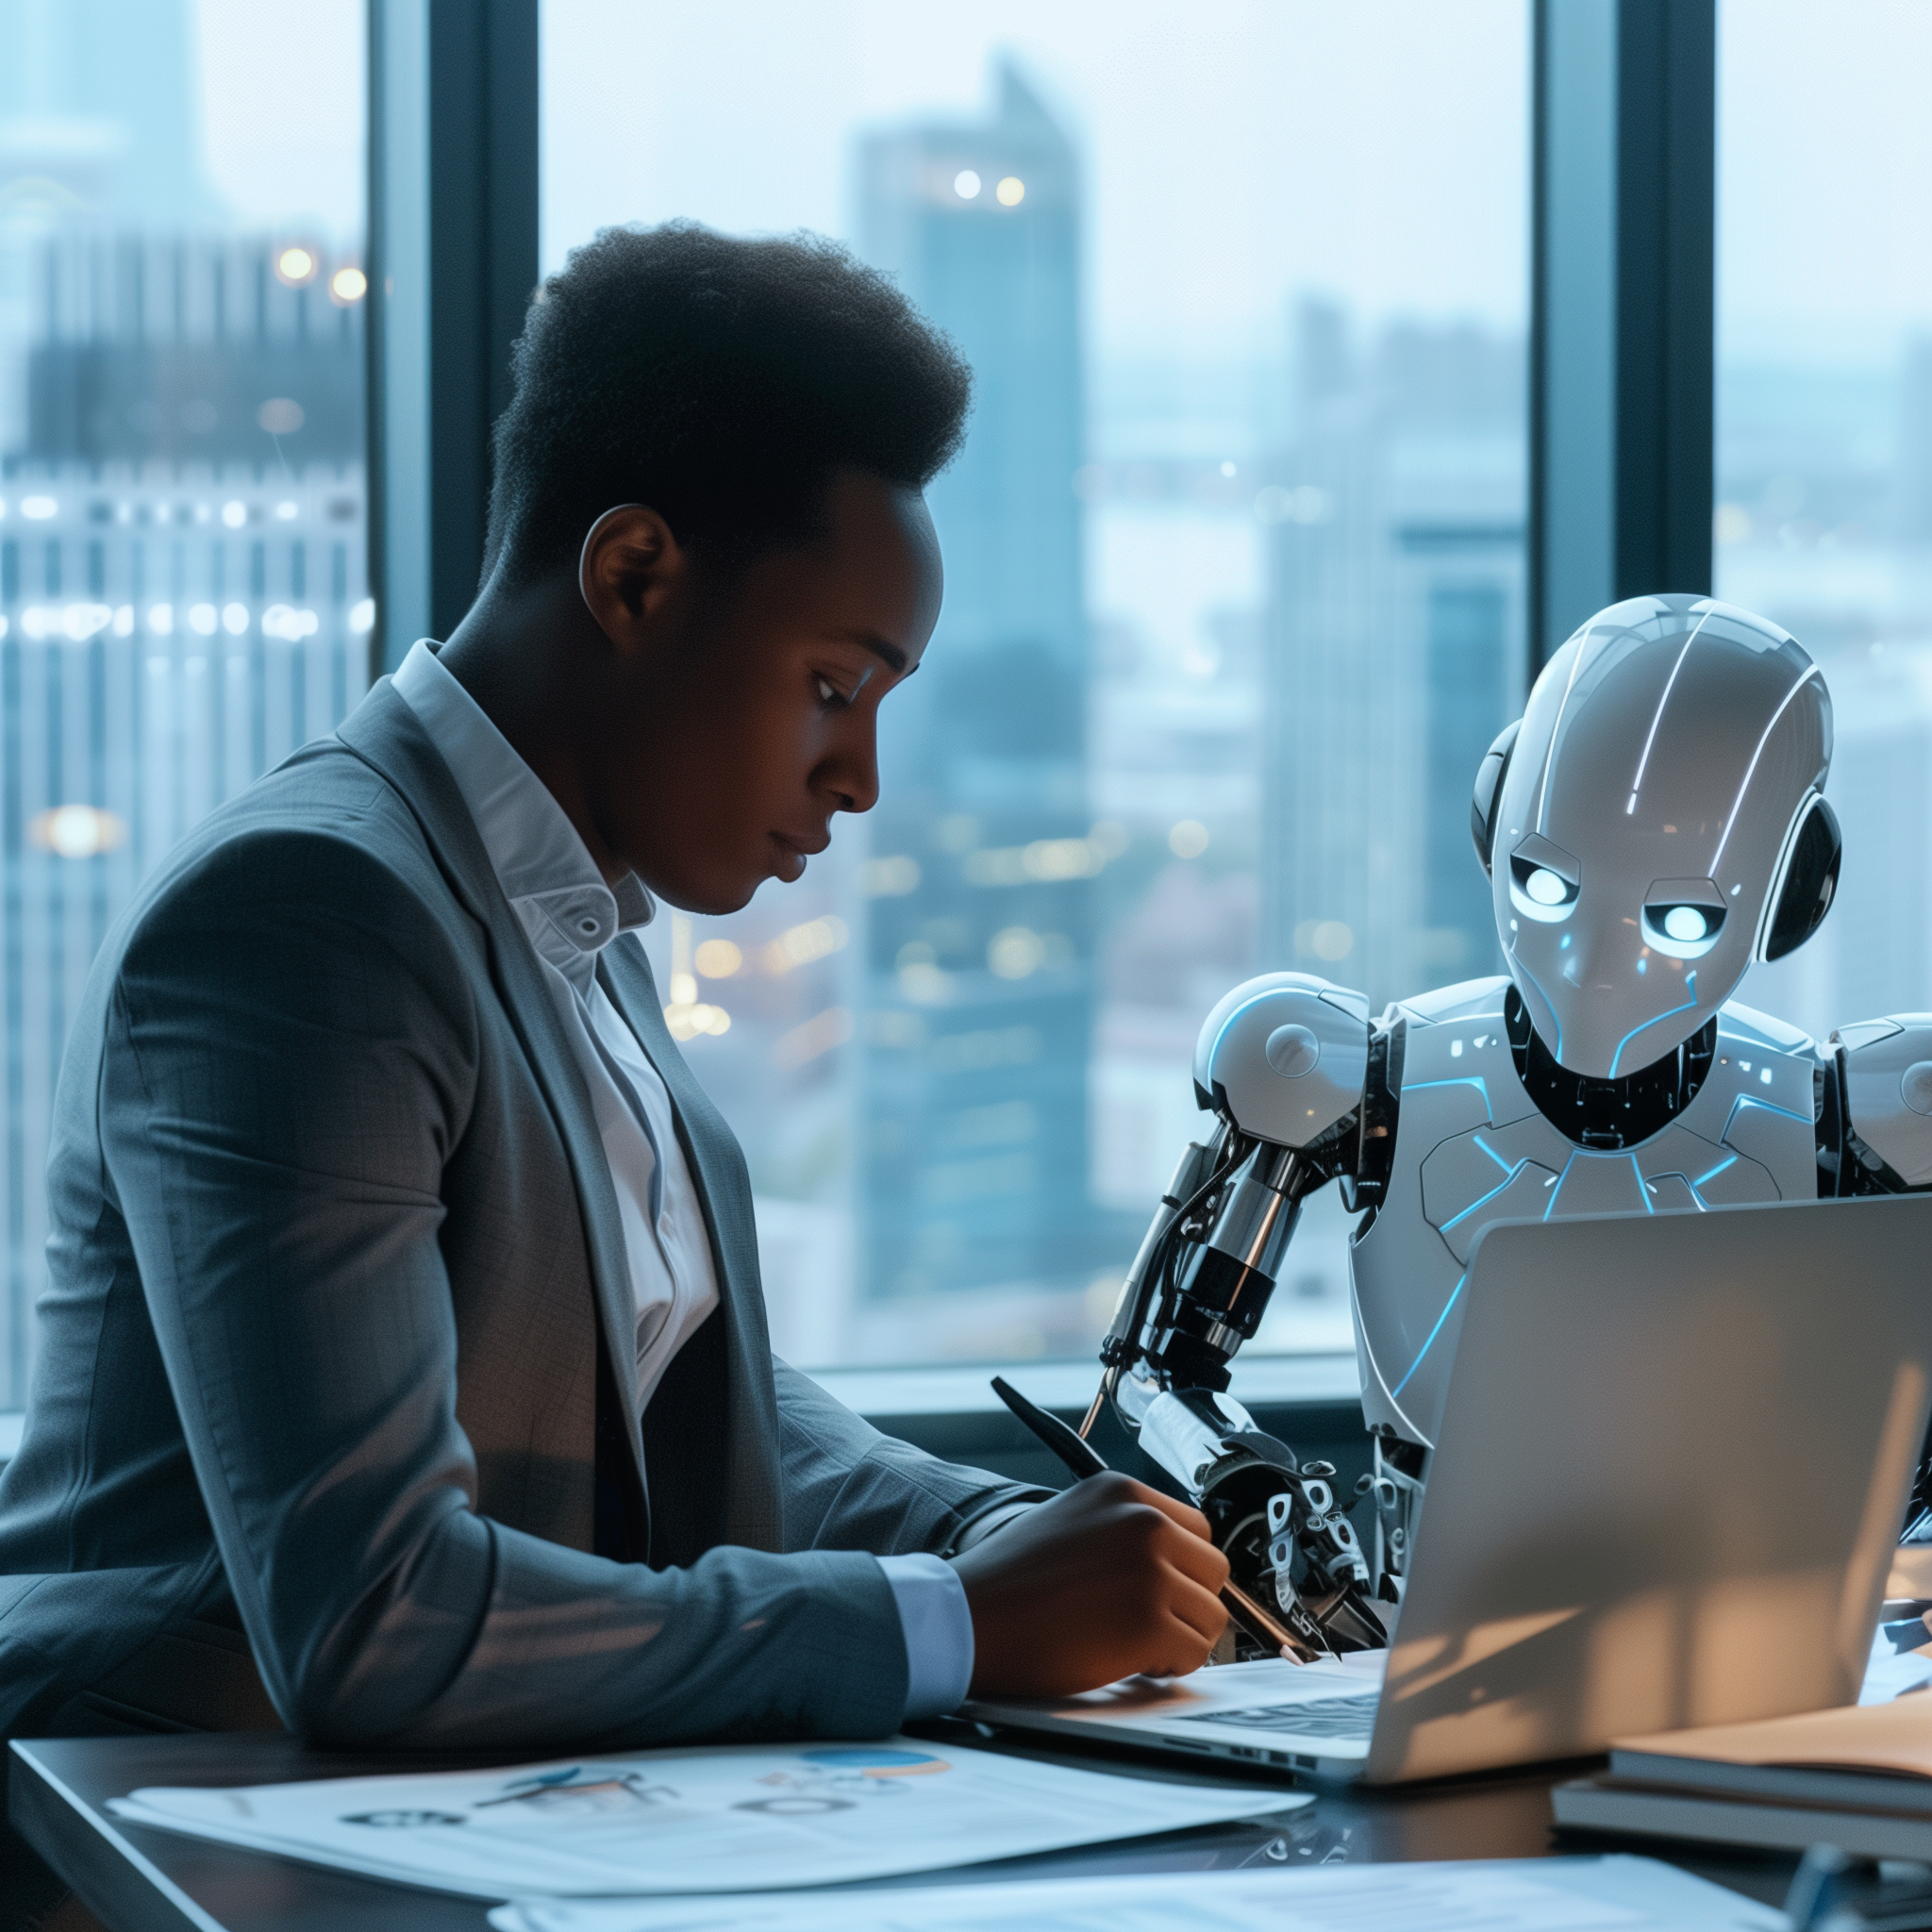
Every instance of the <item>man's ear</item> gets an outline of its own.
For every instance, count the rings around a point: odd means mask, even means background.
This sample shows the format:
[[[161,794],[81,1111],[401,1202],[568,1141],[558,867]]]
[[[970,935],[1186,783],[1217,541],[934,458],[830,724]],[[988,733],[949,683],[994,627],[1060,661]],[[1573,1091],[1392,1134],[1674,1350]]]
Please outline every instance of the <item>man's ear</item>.
[[[645,505],[626,504],[606,510],[588,531],[580,554],[578,582],[583,602],[604,634],[620,653],[628,656],[643,648],[650,620],[687,568],[686,554],[661,515]]]

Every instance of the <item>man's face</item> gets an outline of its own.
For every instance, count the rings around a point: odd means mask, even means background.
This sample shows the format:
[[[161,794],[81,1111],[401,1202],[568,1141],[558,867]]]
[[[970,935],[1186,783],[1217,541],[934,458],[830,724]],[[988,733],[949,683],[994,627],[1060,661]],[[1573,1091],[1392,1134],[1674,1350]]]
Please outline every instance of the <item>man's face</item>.
[[[711,915],[739,909],[768,876],[794,882],[828,841],[834,813],[869,810],[878,794],[875,727],[880,700],[917,668],[941,608],[941,572],[937,541],[922,496],[858,472],[841,472],[828,488],[824,537],[763,555],[718,586],[694,558],[666,598],[646,648],[613,658],[594,730],[588,804],[604,843],[654,891],[677,907]]]

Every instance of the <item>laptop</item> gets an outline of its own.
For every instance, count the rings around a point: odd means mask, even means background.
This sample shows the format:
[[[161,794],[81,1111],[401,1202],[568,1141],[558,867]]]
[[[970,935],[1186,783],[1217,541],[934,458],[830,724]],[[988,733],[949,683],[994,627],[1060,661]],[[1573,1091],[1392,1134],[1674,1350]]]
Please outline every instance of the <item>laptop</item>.
[[[1471,1259],[1467,1307],[1391,1648],[1299,1666],[1280,1659],[1209,1668],[1179,1680],[1129,1679],[1067,1701],[969,1703],[962,1714],[993,1725],[1379,1784],[1598,1753],[1615,1737],[1790,1714],[1856,1702],[1932,1399],[1932,1196],[1891,1197],[1495,1224]]]

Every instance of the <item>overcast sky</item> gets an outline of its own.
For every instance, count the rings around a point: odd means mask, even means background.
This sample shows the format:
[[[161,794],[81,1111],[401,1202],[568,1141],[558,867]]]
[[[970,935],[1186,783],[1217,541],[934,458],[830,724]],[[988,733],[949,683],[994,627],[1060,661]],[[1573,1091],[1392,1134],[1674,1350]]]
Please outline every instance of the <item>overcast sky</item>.
[[[1365,314],[1465,315],[1521,327],[1524,310],[1527,0],[978,0],[972,8],[903,0],[718,0],[675,8],[643,0],[545,0],[543,48],[545,265],[604,223],[691,214],[731,229],[847,228],[854,132],[924,114],[983,109],[994,51],[1016,54],[1073,129],[1090,170],[1089,275],[1096,346],[1103,356],[1221,358],[1274,354],[1291,292],[1305,287],[1339,293]],[[1932,7],[1924,0],[1724,0],[1721,76],[1721,318],[1728,354],[1838,362],[1884,360],[1904,330],[1932,327]],[[239,216],[276,225],[303,216],[344,237],[360,225],[362,0],[198,0],[209,174]]]
[[[691,214],[729,228],[849,230],[852,148],[858,130],[930,114],[983,111],[995,53],[1011,53],[1069,125],[1088,167],[1091,313],[1101,355],[1220,358],[1276,353],[1291,290],[1323,287],[1366,310],[1467,314],[1519,327],[1524,316],[1525,58],[1524,0],[1337,7],[1325,0],[983,0],[970,8],[874,0],[804,7],[776,0],[711,0],[702,8],[657,8],[625,0],[547,0],[544,36],[545,264],[605,223]]]

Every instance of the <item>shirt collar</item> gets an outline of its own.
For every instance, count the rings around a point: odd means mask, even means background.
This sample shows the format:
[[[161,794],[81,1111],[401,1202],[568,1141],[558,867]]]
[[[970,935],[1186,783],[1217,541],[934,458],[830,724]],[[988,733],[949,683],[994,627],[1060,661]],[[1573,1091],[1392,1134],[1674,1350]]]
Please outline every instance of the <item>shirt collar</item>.
[[[619,932],[648,924],[655,915],[655,899],[633,874],[625,874],[614,891],[608,886],[561,807],[458,681],[438,659],[436,645],[426,641],[415,643],[391,680],[445,761],[476,827],[500,885],[539,951],[584,991],[594,969],[595,957]]]

